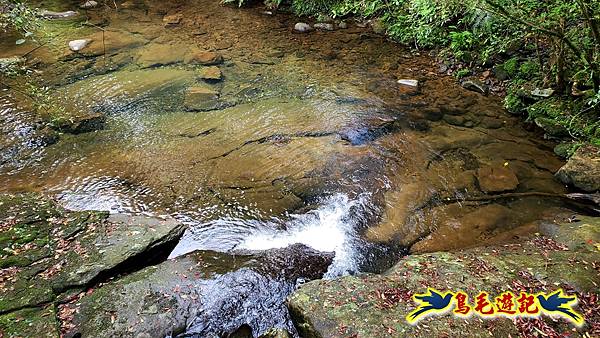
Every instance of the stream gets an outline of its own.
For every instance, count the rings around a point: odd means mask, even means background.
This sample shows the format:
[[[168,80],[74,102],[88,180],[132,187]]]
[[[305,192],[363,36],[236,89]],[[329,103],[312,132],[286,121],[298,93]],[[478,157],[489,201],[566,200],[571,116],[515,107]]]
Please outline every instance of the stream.
[[[462,88],[453,77],[445,75],[430,55],[399,46],[349,20],[349,28],[300,34],[292,31],[299,19],[284,13],[265,13],[262,7],[237,9],[211,0],[167,1],[144,0],[102,5],[70,19],[44,21],[49,43],[38,49],[35,41],[15,46],[13,36],[4,36],[0,42],[0,58],[28,53],[28,61],[40,71],[34,76],[48,87],[50,98],[71,120],[100,113],[105,119],[102,127],[90,132],[62,132],[58,140],[51,139],[21,93],[0,86],[0,193],[38,192],[53,198],[67,209],[170,216],[189,226],[168,258],[182,257],[199,250],[234,256],[238,252],[261,253],[299,243],[317,251],[335,254],[323,277],[331,279],[350,274],[383,272],[408,253],[432,252],[514,240],[532,233],[532,224],[572,212],[561,200],[537,196],[497,199],[476,203],[468,199],[509,191],[560,194],[567,190],[552,175],[562,164],[540,133],[505,111],[500,97],[482,95]],[[296,335],[282,302],[305,276],[294,274],[265,280],[262,271],[236,267],[203,282],[244,307],[229,311],[213,296],[188,324],[181,336],[225,336],[244,323],[255,338],[271,326],[286,328]],[[56,11],[77,10],[79,1],[38,1],[38,7]],[[486,168],[507,168],[519,180],[516,186],[504,177],[486,177]],[[92,42],[78,54],[68,51],[68,40],[92,38]],[[231,292],[241,280],[262,289],[257,293]],[[208,91],[211,98],[198,104],[193,87]],[[418,79],[419,89],[400,85],[397,79]],[[206,324],[216,318],[223,322],[220,328]],[[496,188],[482,187],[487,178]],[[308,257],[288,261],[305,264]],[[208,76],[217,67],[222,76]],[[167,18],[181,14],[177,24]],[[275,300],[272,307],[263,306],[266,300]]]

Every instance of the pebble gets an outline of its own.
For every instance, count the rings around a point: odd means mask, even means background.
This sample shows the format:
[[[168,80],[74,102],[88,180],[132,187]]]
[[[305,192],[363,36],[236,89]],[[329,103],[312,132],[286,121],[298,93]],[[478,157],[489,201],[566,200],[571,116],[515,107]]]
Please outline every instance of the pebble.
[[[325,30],[332,31],[335,29],[333,24],[329,23],[316,23],[314,26],[315,29]]]
[[[413,87],[418,87],[419,85],[419,84],[418,80],[408,79],[401,79],[397,81],[397,83],[403,85]]]
[[[73,40],[68,43],[69,49],[74,52],[77,52],[81,50],[87,46],[92,40],[90,39],[80,39],[76,40]]]
[[[306,33],[313,29],[311,27],[309,24],[300,22],[298,23],[296,23],[294,27],[294,31],[302,33]]]
[[[80,8],[85,9],[89,9],[94,8],[98,6],[98,2],[92,0],[88,0],[90,1],[87,1],[81,5],[80,4]]]

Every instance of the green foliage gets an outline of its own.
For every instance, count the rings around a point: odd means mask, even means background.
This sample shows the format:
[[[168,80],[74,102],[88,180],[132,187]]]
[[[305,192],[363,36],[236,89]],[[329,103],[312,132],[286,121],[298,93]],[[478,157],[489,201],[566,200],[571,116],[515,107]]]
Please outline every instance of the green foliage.
[[[519,68],[518,63],[518,59],[516,58],[512,58],[507,60],[503,63],[503,68],[504,70],[511,78],[516,76]]]
[[[461,79],[465,77],[470,75],[472,70],[464,68],[459,70],[455,73],[455,75],[457,79]]]
[[[451,32],[450,35],[451,42],[450,47],[454,55],[458,60],[467,62],[471,60],[471,52],[476,45],[476,41],[475,37],[473,33],[469,31],[463,31],[461,32]]]
[[[474,1],[468,0],[461,1],[455,0],[448,0],[444,1],[440,0],[397,0],[390,2],[382,13],[384,21],[388,26],[389,35],[393,38],[403,43],[415,46],[419,48],[423,47],[428,48],[447,46],[451,42],[450,31],[450,27],[461,29],[460,20],[468,15],[469,11],[473,9],[473,5]],[[455,36],[457,48],[472,44],[472,37],[462,32],[457,32],[458,35]]]
[[[21,33],[26,37],[32,36],[34,30],[39,26],[39,19],[36,11],[21,1],[13,0],[0,0],[0,30],[5,32],[12,29]]]
[[[519,70],[519,77],[523,79],[530,80],[537,76],[539,74],[540,68],[538,63],[533,61],[528,60],[520,65]]]
[[[568,99],[556,97],[537,101],[526,108],[530,120],[540,119],[544,119],[567,130],[569,135],[577,139],[593,143],[600,139],[600,121],[598,118],[597,113],[589,109],[584,109],[582,102]]]
[[[520,97],[520,96],[513,91],[509,91],[506,96],[504,101],[504,105],[507,110],[513,114],[520,114],[524,112],[526,108],[526,105]]]

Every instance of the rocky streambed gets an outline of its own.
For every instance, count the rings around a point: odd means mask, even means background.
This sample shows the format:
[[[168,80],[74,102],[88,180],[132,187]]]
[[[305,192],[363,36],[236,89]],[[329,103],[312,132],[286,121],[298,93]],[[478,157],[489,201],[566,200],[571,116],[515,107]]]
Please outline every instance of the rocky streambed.
[[[37,3],[47,9],[38,40],[15,45],[13,35],[0,38],[2,60],[26,67],[19,76],[2,75],[0,109],[0,258],[0,331],[6,336],[130,337],[299,336],[453,336],[457,334],[505,336],[558,335],[572,329],[561,320],[485,321],[435,318],[410,327],[403,318],[414,306],[410,296],[427,288],[543,291],[559,287],[577,294],[587,322],[577,333],[598,335],[598,221],[588,216],[598,214],[598,149],[582,147],[567,164],[553,153],[554,141],[543,138],[543,132],[504,111],[500,98],[487,95],[485,79],[472,79],[464,89],[429,57],[391,43],[360,21],[297,24],[299,18],[258,8],[238,9],[207,0],[162,2],[149,0],[105,3],[58,1]],[[33,90],[23,82],[28,73]]]

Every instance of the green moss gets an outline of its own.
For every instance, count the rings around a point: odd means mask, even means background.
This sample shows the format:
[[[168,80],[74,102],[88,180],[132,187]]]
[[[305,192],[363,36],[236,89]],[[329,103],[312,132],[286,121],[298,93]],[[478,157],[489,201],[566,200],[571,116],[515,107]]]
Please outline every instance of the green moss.
[[[531,105],[527,109],[530,118],[535,118],[539,117],[555,119],[559,124],[560,123],[567,119],[569,114],[570,108],[563,100],[553,98],[551,99],[541,100]]]
[[[567,142],[569,143],[561,143],[556,146],[555,145],[554,151],[557,155],[565,159],[570,158],[575,152],[575,151],[583,144],[579,143]]]
[[[461,79],[465,77],[470,75],[471,73],[470,69],[459,69],[455,74],[455,75],[457,79]]]
[[[540,69],[539,64],[536,62],[531,61],[527,61],[523,63],[522,63],[519,68],[519,74],[518,74],[520,78],[530,80],[539,75]]]
[[[5,338],[28,337],[60,337],[59,329],[54,306],[50,306],[44,309],[37,308],[29,309],[25,309],[0,316],[0,336]]]
[[[520,96],[514,91],[509,90],[505,98],[504,103],[505,108],[511,113],[517,115],[517,114],[521,114],[525,112],[527,107]]]
[[[511,58],[503,63],[503,68],[506,73],[511,77],[515,77],[517,75],[519,68],[518,62],[517,58]]]

